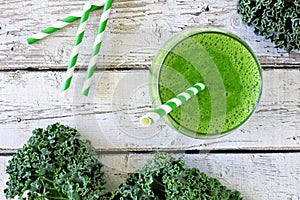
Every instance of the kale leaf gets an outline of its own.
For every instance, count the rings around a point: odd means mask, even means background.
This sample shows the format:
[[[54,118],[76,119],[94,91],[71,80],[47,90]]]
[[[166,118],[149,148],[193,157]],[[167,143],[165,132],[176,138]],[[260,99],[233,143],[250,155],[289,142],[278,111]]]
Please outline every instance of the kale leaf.
[[[157,153],[142,169],[130,175],[130,177],[126,179],[112,195],[110,200],[197,200],[195,199],[204,200],[241,200],[242,198],[238,191],[231,191],[224,186],[216,179],[209,177],[195,168],[187,168],[182,160],[173,158],[173,157],[166,153]]]
[[[288,52],[295,50],[300,50],[300,0],[238,0],[237,9],[238,13],[241,14],[243,22],[248,25],[254,27],[254,33],[261,35],[275,43],[275,48],[284,48]]]
[[[89,142],[79,139],[79,134],[75,129],[61,125],[57,124],[49,125],[45,130],[41,129],[34,130],[28,142],[22,148],[17,150],[17,152],[9,162],[6,172],[10,175],[5,192],[6,198],[13,198],[17,196],[20,199],[44,200],[65,199],[75,200],[86,199],[92,200],[103,199],[107,193],[104,187],[104,175],[101,170],[102,166],[95,155],[94,149]]]

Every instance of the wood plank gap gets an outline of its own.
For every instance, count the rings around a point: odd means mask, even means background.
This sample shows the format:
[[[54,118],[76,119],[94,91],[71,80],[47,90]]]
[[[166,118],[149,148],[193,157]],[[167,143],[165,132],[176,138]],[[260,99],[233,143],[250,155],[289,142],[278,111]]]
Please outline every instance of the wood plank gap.
[[[291,67],[276,67],[266,66],[262,66],[262,68],[264,71],[275,70],[292,70],[297,69],[295,70],[300,69],[300,65],[294,65]]]
[[[243,149],[232,150],[228,149],[230,150],[155,150],[151,151],[147,150],[143,151],[96,151],[97,154],[145,154],[159,152],[164,152],[174,154],[222,154],[270,154],[289,153],[300,153],[300,149],[294,149],[288,150],[289,149],[264,150],[255,150],[247,149],[249,150]]]
[[[17,68],[13,69],[5,68],[0,69],[0,72],[18,72],[16,71],[23,72],[65,72],[67,68],[53,68],[55,69],[46,68],[40,67],[42,68]],[[95,72],[101,72],[105,71],[109,72],[113,71],[117,72],[122,71],[141,71],[148,70],[151,68],[144,67],[140,68],[130,67],[124,67],[120,68],[97,68],[96,67]],[[279,67],[263,66],[261,67],[263,71],[280,70],[300,70],[300,65],[295,65],[292,67]],[[80,69],[75,69],[75,72],[84,72],[88,69],[84,68],[78,68]]]
[[[66,68],[55,68],[51,69],[46,67],[37,68],[33,68],[29,67],[30,68],[16,68],[12,69],[6,68],[0,68],[0,72],[15,72],[19,71],[28,72],[64,72],[67,70],[67,66]],[[110,71],[140,71],[149,70],[149,68],[145,67],[136,68],[134,67],[123,67],[121,68],[97,68],[96,67],[95,72]],[[75,69],[75,72],[84,72],[88,69],[86,68],[79,68]],[[288,67],[287,69],[289,69]]]
[[[102,151],[98,150],[96,152],[97,155],[117,155],[138,154],[153,154],[157,152],[163,152],[173,154],[189,154],[193,155],[198,154],[234,154],[232,155],[241,154],[280,154],[282,153],[287,154],[300,153],[300,149],[290,150],[279,150],[281,149],[273,150],[245,150],[241,149],[239,150],[210,150],[212,151],[206,150],[156,150],[150,151],[152,150],[136,151],[121,151],[123,150],[118,151],[114,151],[106,150]],[[6,151],[0,150],[0,156],[7,156],[5,157],[13,156],[16,152],[16,150],[8,150]]]

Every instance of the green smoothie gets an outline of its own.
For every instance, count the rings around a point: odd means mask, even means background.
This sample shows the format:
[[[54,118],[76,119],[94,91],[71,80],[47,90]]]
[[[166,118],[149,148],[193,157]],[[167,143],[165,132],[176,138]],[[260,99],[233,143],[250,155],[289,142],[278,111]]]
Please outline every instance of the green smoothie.
[[[249,47],[240,39],[235,35],[218,30],[212,29],[192,29],[183,32],[166,43],[154,60],[151,72],[151,94],[155,104],[162,104],[196,83],[201,82],[206,84],[206,89],[181,106],[170,113],[167,117],[167,121],[172,127],[185,134],[192,137],[197,137],[216,136],[231,132],[244,123],[251,115],[257,106],[261,95],[262,85],[261,69],[257,59]]]

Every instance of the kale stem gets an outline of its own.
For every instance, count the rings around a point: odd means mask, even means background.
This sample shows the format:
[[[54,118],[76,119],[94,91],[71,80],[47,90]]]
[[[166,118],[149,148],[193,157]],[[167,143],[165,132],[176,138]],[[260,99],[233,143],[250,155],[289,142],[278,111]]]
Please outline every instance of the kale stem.
[[[164,192],[165,186],[155,178],[154,179],[154,183],[153,184],[154,188],[155,188],[160,191],[163,192]]]
[[[33,175],[35,177],[40,177],[44,180],[48,182],[53,184],[54,186],[54,181],[53,181],[49,179],[44,176],[41,176],[37,174]]]
[[[67,198],[61,197],[57,197],[47,196],[46,198],[50,199],[51,200],[51,199],[56,200],[70,200]]]
[[[48,182],[53,184],[54,186],[54,181],[51,180],[45,177],[43,177],[44,180]]]

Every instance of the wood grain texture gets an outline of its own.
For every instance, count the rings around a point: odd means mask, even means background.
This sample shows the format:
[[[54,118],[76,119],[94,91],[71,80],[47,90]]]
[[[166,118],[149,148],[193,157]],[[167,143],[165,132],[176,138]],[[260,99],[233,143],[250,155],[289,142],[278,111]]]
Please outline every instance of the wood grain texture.
[[[279,70],[268,70],[263,72],[264,84],[263,96],[257,111],[247,124],[233,133],[223,138],[211,140],[197,140],[186,137],[168,127],[163,120],[148,128],[144,128],[139,125],[139,118],[151,109],[152,105],[148,89],[148,71],[141,70],[119,71],[106,71],[97,73],[92,88],[91,95],[87,98],[80,95],[84,72],[77,72],[67,99],[60,98],[60,88],[64,72],[29,72],[21,71],[0,73],[0,92],[1,96],[0,105],[0,148],[3,152],[10,151],[23,145],[30,135],[33,128],[44,127],[49,124],[58,122],[75,127],[80,131],[83,137],[91,140],[97,149],[113,151],[117,150],[126,151],[137,151],[159,149],[203,149],[207,150],[218,149],[247,149],[266,150],[283,149],[287,150],[296,149],[300,150],[300,78],[300,71],[296,69],[292,70]]]
[[[77,72],[72,84],[68,99],[61,99],[60,90],[78,25],[78,21],[47,38],[33,45],[27,45],[26,38],[56,21],[81,8],[83,0],[8,0],[0,0],[0,175],[0,200],[4,199],[3,190],[7,176],[5,169],[11,154],[25,143],[30,136],[33,129],[57,122],[72,126],[79,130],[83,138],[91,140],[98,151],[100,160],[105,166],[104,170],[107,174],[108,188],[113,189],[132,172],[141,167],[152,154],[134,154],[130,152],[159,150],[177,152],[175,156],[183,158],[189,167],[196,167],[213,177],[218,178],[231,189],[239,189],[246,200],[300,200],[300,80],[300,51],[287,54],[283,49],[275,49],[272,43],[253,33],[253,29],[242,24],[241,18],[236,12],[236,0],[114,0],[113,6],[99,57],[98,67],[90,97],[85,99],[80,93],[86,68],[89,61],[101,11],[91,13],[78,61]],[[152,108],[148,87],[148,71],[153,57],[160,47],[171,37],[181,31],[191,27],[202,27],[204,26],[218,27],[236,34],[248,43],[258,57],[263,68],[264,88],[262,99],[256,112],[247,124],[228,136],[212,140],[197,140],[186,137],[169,128],[162,120],[147,129],[139,127],[139,117]],[[178,154],[186,150],[200,150],[201,154]],[[211,153],[217,149],[220,153]],[[254,153],[257,149],[261,153]]]
[[[282,50],[274,48],[273,44],[259,36],[255,36],[252,29],[242,24],[241,18],[236,12],[236,0],[222,0],[184,1],[176,0],[172,1],[134,0],[116,0],[114,2],[104,41],[99,58],[98,68],[148,68],[154,55],[162,44],[175,34],[190,27],[209,26],[223,28],[236,34],[246,41],[253,49],[264,67],[299,67],[300,61],[299,52],[294,52],[289,55]],[[23,1],[15,0],[6,1],[0,0],[0,16],[1,20],[0,27],[0,70],[31,69],[66,69],[78,23],[77,22],[42,41],[30,46],[26,42],[26,38],[58,20],[63,18],[68,14],[79,10],[82,6],[82,1],[76,0],[61,1],[57,0],[27,0]],[[78,67],[86,67],[90,58],[93,43],[101,11],[95,11],[90,18],[78,61]],[[204,11],[208,7],[210,11]]]
[[[191,154],[187,155],[177,154],[173,155],[184,160],[187,166],[197,168],[211,177],[219,179],[221,183],[232,189],[239,190],[244,198],[246,200],[300,200],[300,194],[299,190],[300,184],[299,180],[300,174],[300,153],[291,153],[289,154]],[[105,165],[104,169],[106,176],[108,190],[113,190],[124,180],[128,177],[128,173],[131,173],[140,168],[146,163],[146,160],[152,158],[153,154],[100,154],[99,159]],[[10,157],[0,157],[0,199],[4,199],[3,189],[5,188],[5,183],[8,177],[4,170]]]

